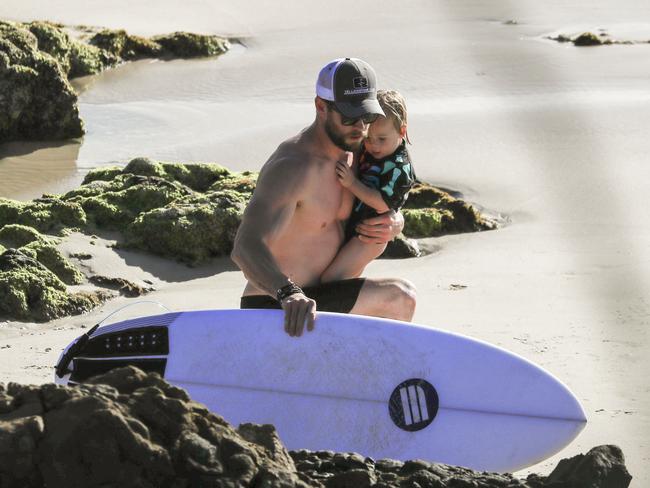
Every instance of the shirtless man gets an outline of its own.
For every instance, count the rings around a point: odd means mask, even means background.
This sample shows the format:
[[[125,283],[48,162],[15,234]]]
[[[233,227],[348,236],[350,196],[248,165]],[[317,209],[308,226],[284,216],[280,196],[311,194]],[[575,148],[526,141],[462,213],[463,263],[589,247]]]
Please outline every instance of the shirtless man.
[[[354,196],[338,182],[336,170],[337,161],[346,160],[352,165],[352,152],[359,151],[368,126],[382,111],[376,97],[376,82],[374,70],[362,60],[346,58],[332,61],[321,70],[317,82],[316,117],[314,122],[294,137],[283,142],[263,166],[252,198],[245,212],[236,237],[231,257],[243,272],[248,281],[241,300],[241,308],[282,308],[285,312],[285,331],[291,336],[300,336],[306,326],[308,331],[313,330],[317,310],[366,315],[410,321],[415,309],[415,287],[406,280],[357,278],[321,284],[320,278],[343,244],[345,223],[351,212]],[[397,235],[403,227],[403,217],[398,213],[390,212],[365,221],[357,226],[358,238],[366,242],[385,243]]]

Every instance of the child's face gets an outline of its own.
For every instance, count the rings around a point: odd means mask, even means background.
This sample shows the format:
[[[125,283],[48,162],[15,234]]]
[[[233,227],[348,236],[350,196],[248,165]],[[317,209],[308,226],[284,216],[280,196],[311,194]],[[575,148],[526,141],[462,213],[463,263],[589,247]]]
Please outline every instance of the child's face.
[[[365,141],[365,148],[374,158],[379,159],[387,156],[391,154],[398,148],[402,141],[404,127],[401,132],[395,128],[395,123],[389,118],[381,116],[368,127],[368,135]]]

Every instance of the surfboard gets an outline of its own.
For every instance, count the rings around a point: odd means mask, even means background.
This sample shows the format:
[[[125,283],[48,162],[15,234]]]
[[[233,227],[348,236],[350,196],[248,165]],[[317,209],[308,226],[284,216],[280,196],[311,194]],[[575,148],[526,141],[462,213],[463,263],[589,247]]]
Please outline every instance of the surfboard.
[[[119,366],[130,364],[162,375],[168,382],[187,390],[191,397],[235,425],[246,422],[274,424],[283,443],[290,449],[351,451],[375,458],[421,459],[489,471],[515,471],[542,461],[562,449],[577,436],[586,424],[584,410],[569,389],[549,373],[521,357],[490,344],[453,333],[421,325],[369,317],[318,312],[315,330],[297,338],[288,336],[283,329],[283,311],[273,310],[205,310],[162,314],[118,322],[95,329],[70,344],[61,354],[55,379],[58,384],[75,384]]]

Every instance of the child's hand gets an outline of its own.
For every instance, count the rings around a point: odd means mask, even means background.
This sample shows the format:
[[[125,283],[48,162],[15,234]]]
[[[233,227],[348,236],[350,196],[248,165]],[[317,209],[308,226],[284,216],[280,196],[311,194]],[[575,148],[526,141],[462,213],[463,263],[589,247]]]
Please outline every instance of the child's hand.
[[[342,186],[347,188],[351,186],[355,181],[356,177],[351,167],[353,162],[353,154],[350,152],[346,152],[346,160],[341,160],[337,161],[336,171],[338,179]]]

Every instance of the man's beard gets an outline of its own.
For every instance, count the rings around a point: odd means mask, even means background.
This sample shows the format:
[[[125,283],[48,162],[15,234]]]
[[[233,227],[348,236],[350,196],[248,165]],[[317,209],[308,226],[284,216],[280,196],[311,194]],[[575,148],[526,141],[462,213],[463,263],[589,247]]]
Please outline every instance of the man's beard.
[[[325,123],[325,130],[333,144],[344,151],[349,151],[354,152],[358,150],[362,144],[362,140],[351,144],[346,142],[343,135],[337,132],[330,120],[329,116]]]

